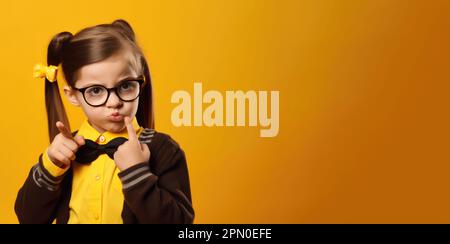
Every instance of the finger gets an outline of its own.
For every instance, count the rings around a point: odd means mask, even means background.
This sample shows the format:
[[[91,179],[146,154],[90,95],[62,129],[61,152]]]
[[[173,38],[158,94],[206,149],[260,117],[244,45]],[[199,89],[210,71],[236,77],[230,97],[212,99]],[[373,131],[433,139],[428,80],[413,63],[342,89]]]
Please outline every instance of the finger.
[[[74,160],[75,158],[75,153],[73,151],[66,147],[61,147],[60,149],[59,147],[59,152],[64,155],[67,159]]]
[[[75,142],[79,145],[77,146],[81,146],[85,144],[85,142],[84,137],[80,135],[76,135],[74,138]]]
[[[62,122],[58,121],[57,123],[56,121],[56,126],[62,135],[67,138],[72,139],[73,139],[73,138],[70,132]]]
[[[147,144],[141,144],[141,151],[142,151],[144,156],[146,157],[144,158],[150,158],[151,153]]]
[[[134,128],[129,117],[126,117],[124,118],[126,126],[128,132],[129,140],[130,142],[134,143],[138,142],[138,139]]]
[[[56,160],[65,165],[70,165],[70,160],[64,155],[59,151],[58,150],[55,154],[55,156]]]
[[[78,145],[75,141],[66,139],[62,141],[62,144],[67,148],[74,152],[76,152],[78,149]]]
[[[141,151],[145,152],[143,151],[148,150],[148,145],[144,143],[140,143],[141,149]]]

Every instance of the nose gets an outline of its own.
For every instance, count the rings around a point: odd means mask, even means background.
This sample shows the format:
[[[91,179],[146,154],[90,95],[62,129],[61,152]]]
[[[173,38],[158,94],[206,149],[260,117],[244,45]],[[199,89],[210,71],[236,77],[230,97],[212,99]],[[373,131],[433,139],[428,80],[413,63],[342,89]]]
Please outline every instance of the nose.
[[[107,101],[106,106],[110,108],[113,108],[121,106],[123,103],[119,98],[116,93],[117,92],[112,91]]]

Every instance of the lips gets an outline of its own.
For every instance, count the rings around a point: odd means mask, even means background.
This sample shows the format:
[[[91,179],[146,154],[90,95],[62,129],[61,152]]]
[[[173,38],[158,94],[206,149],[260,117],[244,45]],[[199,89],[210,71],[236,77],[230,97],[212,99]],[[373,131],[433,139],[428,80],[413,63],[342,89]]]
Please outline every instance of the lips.
[[[113,113],[108,116],[108,118],[110,121],[117,122],[122,121],[124,118],[124,116],[119,113],[115,112],[117,113]]]

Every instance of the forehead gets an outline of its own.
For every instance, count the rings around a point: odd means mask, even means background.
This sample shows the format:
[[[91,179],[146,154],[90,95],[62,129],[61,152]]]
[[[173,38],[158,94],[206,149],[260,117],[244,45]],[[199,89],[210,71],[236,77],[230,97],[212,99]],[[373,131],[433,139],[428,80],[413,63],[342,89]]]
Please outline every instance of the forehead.
[[[102,61],[84,66],[80,69],[78,74],[78,78],[75,84],[78,87],[82,87],[90,85],[99,84],[109,87],[109,86],[113,86],[118,82],[126,78],[131,77],[136,77],[137,75],[131,68],[129,60],[122,55],[115,55]]]

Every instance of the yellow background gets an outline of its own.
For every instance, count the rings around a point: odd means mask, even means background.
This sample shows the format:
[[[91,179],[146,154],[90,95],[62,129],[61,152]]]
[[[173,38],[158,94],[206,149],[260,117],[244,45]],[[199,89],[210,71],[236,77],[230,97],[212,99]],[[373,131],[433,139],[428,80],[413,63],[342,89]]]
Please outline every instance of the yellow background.
[[[365,1],[328,0],[294,1],[257,0],[201,1],[52,1],[3,1],[0,9],[1,85],[2,114],[0,124],[1,143],[0,164],[0,223],[17,223],[13,208],[16,194],[30,168],[48,144],[43,81],[31,78],[33,65],[46,60],[46,48],[51,37],[61,31],[75,32],[84,27],[124,18],[131,23],[150,63],[155,91],[157,129],[173,136],[187,152],[196,223],[375,223],[450,222],[449,129],[450,1],[377,0]],[[203,90],[280,90],[280,132],[276,138],[260,138],[257,127],[173,127],[169,115],[175,106],[169,102],[175,90],[188,90],[193,95],[193,82],[203,82]],[[66,103],[73,130],[78,127],[83,118],[82,112]]]

